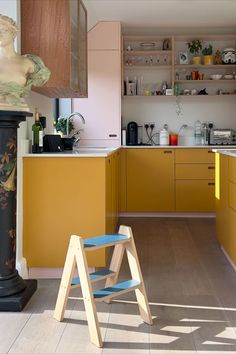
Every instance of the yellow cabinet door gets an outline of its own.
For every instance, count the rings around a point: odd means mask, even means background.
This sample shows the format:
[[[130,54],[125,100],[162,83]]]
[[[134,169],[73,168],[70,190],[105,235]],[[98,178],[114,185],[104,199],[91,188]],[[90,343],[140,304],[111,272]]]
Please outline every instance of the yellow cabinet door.
[[[215,209],[215,197],[214,193],[215,189],[215,184],[214,180],[176,180],[176,211],[181,212],[213,212]]]
[[[236,265],[236,231],[235,233],[236,227],[236,213],[233,209],[229,209],[229,238],[227,244],[223,245],[223,246],[227,253],[230,257],[234,264]]]
[[[106,158],[84,158],[70,157],[66,158],[60,157],[36,157],[28,157],[23,159],[24,178],[23,189],[24,187],[23,204],[24,209],[23,220],[23,253],[29,267],[63,267],[70,237],[73,234],[85,237],[89,237],[106,234],[106,194],[109,195],[109,182],[104,182],[110,178],[106,176]],[[93,254],[88,253],[89,266],[105,266],[105,248],[94,252]]]
[[[137,149],[127,149],[127,192],[127,211],[132,212],[141,212],[174,211],[174,151],[170,149]]]
[[[126,196],[127,190],[127,149],[123,148],[120,151],[119,170],[119,212],[126,212],[127,208],[127,194]]]
[[[186,149],[182,148],[184,149],[176,149],[175,156],[175,162],[178,163],[207,163],[214,164],[214,152],[210,149],[204,148]]]
[[[217,238],[220,243],[225,249],[229,250],[229,211],[230,213],[229,206],[229,184],[228,180],[229,172],[229,157],[218,153],[217,152],[215,157],[216,163],[216,172],[215,176],[216,186],[215,190],[216,210],[216,232]]]
[[[236,159],[234,157],[230,157],[229,160],[229,178],[232,182],[236,183]]]

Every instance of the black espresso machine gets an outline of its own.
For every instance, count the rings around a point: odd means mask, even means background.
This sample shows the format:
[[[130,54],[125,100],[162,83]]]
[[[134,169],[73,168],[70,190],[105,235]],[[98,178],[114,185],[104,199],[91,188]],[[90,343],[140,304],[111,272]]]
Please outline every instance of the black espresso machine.
[[[138,145],[138,124],[136,122],[132,121],[130,122],[129,122],[127,126],[126,137],[126,144],[129,145]]]

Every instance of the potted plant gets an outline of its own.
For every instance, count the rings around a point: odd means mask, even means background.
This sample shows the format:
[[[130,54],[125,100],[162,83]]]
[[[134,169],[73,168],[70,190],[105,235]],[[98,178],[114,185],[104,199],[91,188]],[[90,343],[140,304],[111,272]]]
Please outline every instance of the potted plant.
[[[59,117],[56,124],[56,131],[61,133],[62,136],[66,136],[68,137],[71,132],[74,128],[73,123],[71,120],[68,122],[68,118],[60,117]]]
[[[211,44],[209,44],[208,47],[204,47],[202,50],[203,57],[203,61],[204,65],[212,65],[213,63],[213,48]]]
[[[199,39],[195,39],[190,42],[187,43],[188,47],[189,50],[192,55],[193,53],[192,62],[192,63],[197,65],[200,64],[201,64],[201,58],[199,54],[202,48],[202,43]]]
[[[72,150],[74,141],[74,135],[70,136],[70,134],[74,129],[73,121],[70,120],[66,117],[59,117],[55,127],[57,132],[61,132],[63,148],[65,150]]]

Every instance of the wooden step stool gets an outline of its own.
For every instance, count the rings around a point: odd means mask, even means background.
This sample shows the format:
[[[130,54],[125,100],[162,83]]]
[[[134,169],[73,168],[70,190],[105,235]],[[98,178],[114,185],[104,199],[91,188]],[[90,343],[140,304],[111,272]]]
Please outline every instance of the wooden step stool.
[[[120,226],[118,234],[107,235],[84,239],[78,236],[72,235],[70,241],[62,277],[57,300],[54,314],[54,318],[59,321],[63,320],[70,289],[81,286],[90,335],[91,342],[101,348],[103,344],[101,336],[95,304],[95,300],[110,302],[111,299],[122,294],[135,290],[137,301],[139,308],[140,314],[144,322],[152,325],[152,319],[148,302],[146,292],[131,228],[127,226]],[[85,252],[111,246],[115,246],[112,257],[109,269],[105,269],[89,274]],[[126,249],[132,279],[118,284],[117,281],[124,252]],[[104,289],[93,291],[91,283],[102,280],[106,278],[106,284]],[[78,269],[79,278],[73,278],[76,264]]]

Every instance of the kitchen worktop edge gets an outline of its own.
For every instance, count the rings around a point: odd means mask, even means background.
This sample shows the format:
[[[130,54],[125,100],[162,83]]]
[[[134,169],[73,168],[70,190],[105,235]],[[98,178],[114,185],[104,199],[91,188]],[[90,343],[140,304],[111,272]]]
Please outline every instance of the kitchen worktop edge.
[[[108,149],[105,151],[98,152],[94,153],[95,152],[88,153],[90,152],[84,153],[73,153],[72,151],[57,153],[48,153],[34,154],[30,153],[21,155],[23,158],[32,157],[36,158],[41,157],[45,157],[50,158],[55,157],[59,158],[63,157],[70,158],[76,158],[99,157],[107,157],[121,148],[122,149],[203,149],[201,148],[216,150],[221,150],[221,153],[225,152],[226,154],[227,150],[234,150],[232,146],[226,147],[223,148],[218,146],[212,145],[201,145],[195,146],[197,145],[185,146],[176,146],[166,145],[150,146],[141,145],[137,146],[124,146],[113,148]],[[235,151],[236,151],[236,145],[235,147]],[[230,156],[234,156],[233,154]]]

